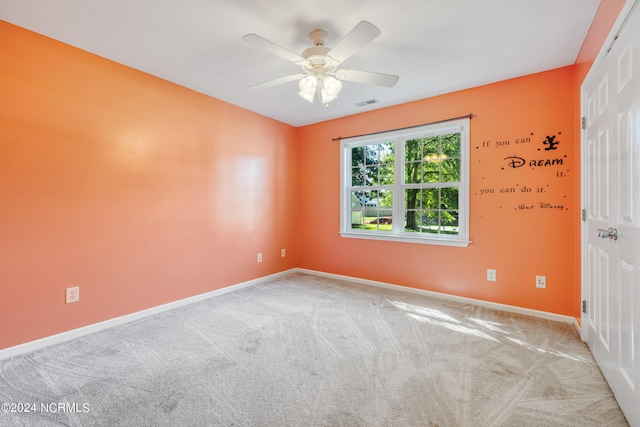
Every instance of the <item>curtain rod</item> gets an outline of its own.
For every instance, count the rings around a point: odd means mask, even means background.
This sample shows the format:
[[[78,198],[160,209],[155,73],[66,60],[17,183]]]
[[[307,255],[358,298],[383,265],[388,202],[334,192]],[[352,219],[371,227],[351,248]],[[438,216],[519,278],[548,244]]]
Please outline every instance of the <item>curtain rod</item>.
[[[404,130],[428,125],[441,123],[458,119],[467,118],[471,119],[474,115],[472,114],[462,116],[426,123],[395,129],[388,130],[357,135],[353,135],[345,137],[341,137],[333,138],[332,141],[339,141],[343,139],[355,138],[356,137],[375,135],[395,131],[400,130]]]

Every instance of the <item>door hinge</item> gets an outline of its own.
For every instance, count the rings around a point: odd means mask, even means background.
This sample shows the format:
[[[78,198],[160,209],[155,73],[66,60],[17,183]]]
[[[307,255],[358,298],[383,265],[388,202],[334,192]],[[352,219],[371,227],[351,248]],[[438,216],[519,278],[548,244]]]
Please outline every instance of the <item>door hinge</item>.
[[[582,313],[587,313],[587,302],[586,300],[582,300]]]
[[[582,209],[581,215],[582,219],[582,221],[586,221],[587,214],[586,213],[586,209]]]
[[[581,120],[581,125],[583,130],[586,129],[586,117],[582,117]]]

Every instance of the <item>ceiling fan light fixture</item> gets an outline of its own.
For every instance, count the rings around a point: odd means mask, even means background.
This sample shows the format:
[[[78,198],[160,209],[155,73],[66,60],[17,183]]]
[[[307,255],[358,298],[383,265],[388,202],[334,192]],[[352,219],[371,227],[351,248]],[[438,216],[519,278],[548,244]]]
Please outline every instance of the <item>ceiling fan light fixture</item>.
[[[313,103],[314,98],[316,91],[318,80],[315,75],[308,75],[300,80],[299,84],[300,92],[298,93],[301,97],[309,102]]]
[[[338,95],[342,88],[342,82],[331,76],[325,76],[322,80],[321,96],[321,100],[323,104],[327,104],[332,101],[336,99]]]

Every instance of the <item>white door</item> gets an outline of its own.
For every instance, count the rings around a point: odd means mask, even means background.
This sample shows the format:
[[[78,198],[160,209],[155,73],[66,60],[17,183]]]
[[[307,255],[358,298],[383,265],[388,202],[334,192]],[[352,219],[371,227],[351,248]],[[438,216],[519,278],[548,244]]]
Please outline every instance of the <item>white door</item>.
[[[587,305],[582,317],[583,335],[628,420],[632,426],[640,426],[640,7],[637,0],[623,11],[628,20],[618,20],[618,36],[594,74],[588,76],[583,93],[583,110],[586,115],[586,127],[583,137],[583,191],[586,215],[583,231],[583,297]]]

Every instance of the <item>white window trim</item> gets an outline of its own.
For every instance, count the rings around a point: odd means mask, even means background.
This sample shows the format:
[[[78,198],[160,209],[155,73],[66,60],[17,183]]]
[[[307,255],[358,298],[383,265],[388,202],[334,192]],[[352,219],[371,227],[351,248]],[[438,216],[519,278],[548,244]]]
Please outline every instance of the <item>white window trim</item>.
[[[412,243],[462,247],[466,247],[470,244],[469,237],[469,166],[470,145],[469,130],[470,118],[462,118],[445,122],[386,132],[379,134],[342,139],[340,149],[340,236],[347,238],[353,238]],[[399,160],[404,158],[404,141],[433,134],[443,134],[449,132],[461,132],[460,154],[461,158],[461,177],[459,185],[459,193],[458,208],[459,214],[458,221],[459,235],[415,233],[404,232],[404,221],[394,221],[392,231],[357,230],[351,229],[351,194],[350,190],[351,172],[351,148],[355,146],[389,142],[394,142],[396,152],[395,175],[395,184],[386,187],[394,187],[393,208],[393,218],[404,218],[404,191],[400,191],[404,176],[404,163]]]

